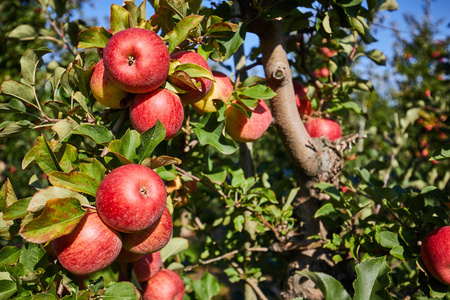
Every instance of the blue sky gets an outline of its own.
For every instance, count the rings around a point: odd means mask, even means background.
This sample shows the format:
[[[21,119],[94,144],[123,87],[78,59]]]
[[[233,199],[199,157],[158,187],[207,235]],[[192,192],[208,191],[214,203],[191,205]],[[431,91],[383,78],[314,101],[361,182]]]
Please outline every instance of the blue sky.
[[[424,1],[422,0],[396,0],[400,8],[396,11],[390,12],[386,11],[381,14],[384,20],[382,24],[384,27],[376,27],[376,29],[372,34],[376,37],[378,41],[367,46],[367,50],[378,49],[382,51],[387,56],[388,62],[392,55],[392,46],[395,41],[392,31],[385,27],[391,27],[394,22],[400,30],[404,30],[406,36],[408,29],[404,19],[404,14],[412,14],[418,18],[422,18]],[[108,27],[108,21],[111,4],[122,4],[121,0],[114,1],[108,0],[95,0],[91,2],[93,6],[86,6],[84,9],[84,17],[92,18],[96,18],[99,25]],[[443,18],[442,26],[439,29],[440,33],[437,37],[443,37],[450,34],[450,29],[449,25],[450,21],[448,14],[450,11],[450,0],[431,0],[431,14],[433,22]],[[257,42],[256,37],[250,35],[246,44],[244,45],[246,52],[250,50],[253,44]],[[151,5],[147,2],[147,17],[151,16],[153,12]],[[140,0],[136,0],[136,4],[141,4]]]

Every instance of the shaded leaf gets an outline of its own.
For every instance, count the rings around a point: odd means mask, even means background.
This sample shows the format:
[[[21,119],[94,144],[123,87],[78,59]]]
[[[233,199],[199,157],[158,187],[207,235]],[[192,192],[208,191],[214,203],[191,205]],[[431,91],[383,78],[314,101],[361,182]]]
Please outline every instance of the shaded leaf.
[[[19,261],[24,267],[25,271],[32,272],[40,268],[45,268],[48,262],[47,257],[47,253],[43,246],[31,243],[26,243],[21,249]]]
[[[330,196],[334,199],[339,201],[341,198],[341,197],[340,193],[335,186],[329,183],[327,183],[323,182],[316,185],[317,189],[318,188]]]
[[[160,156],[153,158],[146,158],[142,163],[142,165],[146,166],[152,169],[154,169],[174,164],[178,165],[182,163],[182,161],[176,157],[166,156],[162,155],[164,156]]]
[[[45,243],[59,237],[70,233],[76,226],[84,216],[85,212],[81,207],[81,205],[78,199],[69,197],[69,198],[50,199],[47,203],[41,215],[29,222],[19,230],[19,234],[25,239],[30,242],[39,244],[41,243]]]
[[[1,93],[12,96],[29,104],[37,108],[37,104],[33,90],[34,89],[30,86],[13,80],[7,80],[2,83],[1,88]]]
[[[28,49],[20,59],[21,69],[21,74],[22,80],[25,84],[30,85],[35,85],[35,77],[37,69],[39,69],[43,62],[42,60],[42,56],[48,53],[52,53],[53,51],[45,46],[44,48],[34,49]]]
[[[12,265],[18,262],[20,255],[20,249],[14,246],[4,246],[0,251],[0,270],[4,270],[4,265]]]
[[[0,138],[6,137],[15,134],[28,130],[34,127],[34,124],[27,120],[22,120],[17,122],[11,121],[7,121],[0,124]]]
[[[137,150],[137,155],[138,163],[141,164],[146,158],[150,157],[152,153],[158,144],[164,140],[166,133],[166,131],[163,124],[158,120],[156,124],[152,127],[141,134],[141,142]]]
[[[16,293],[17,289],[16,283],[12,280],[7,280],[3,279],[1,280],[0,281],[0,299],[8,299]]]
[[[218,295],[220,290],[220,286],[217,280],[213,275],[208,272],[206,272],[203,277],[199,280],[197,280],[193,281],[192,287],[193,287],[196,297],[196,299],[203,300],[207,300],[211,299],[216,295]]]
[[[434,152],[430,160],[443,160],[449,158],[450,158],[450,143],[443,146]]]
[[[351,300],[351,298],[347,291],[344,288],[340,282],[333,277],[327,274],[319,272],[301,271],[297,271],[297,274],[307,277],[314,282],[316,286],[320,289],[323,294],[325,299],[342,300]]]
[[[132,282],[118,282],[118,283],[114,283],[107,288],[105,292],[102,296],[102,299],[113,300],[135,300],[140,299],[140,294]]]
[[[216,50],[210,55],[213,60],[221,62],[229,59],[237,50],[241,46],[245,39],[246,32],[244,28],[243,23],[239,22],[239,29],[235,32],[224,32],[224,37],[217,37],[213,39],[213,45]]]
[[[233,153],[238,149],[234,141],[223,135],[223,132],[225,124],[224,122],[219,122],[214,118],[212,114],[206,114],[202,119],[202,123],[195,124],[196,133],[198,137],[199,141],[202,146],[207,145],[211,145],[224,154],[228,155]]]
[[[378,65],[386,65],[386,56],[379,50],[375,50],[377,49],[373,50],[372,50],[366,53],[365,52],[366,56]]]
[[[24,40],[31,40],[39,36],[38,35],[38,34],[33,26],[26,24],[21,24],[12,30],[8,35],[9,38],[14,38]]]
[[[356,266],[357,279],[354,281],[353,286],[355,291],[354,300],[383,300],[392,299],[391,295],[386,290],[390,285],[390,279],[388,274],[392,271],[386,262],[386,257],[380,257],[378,258],[374,258],[361,263]]]

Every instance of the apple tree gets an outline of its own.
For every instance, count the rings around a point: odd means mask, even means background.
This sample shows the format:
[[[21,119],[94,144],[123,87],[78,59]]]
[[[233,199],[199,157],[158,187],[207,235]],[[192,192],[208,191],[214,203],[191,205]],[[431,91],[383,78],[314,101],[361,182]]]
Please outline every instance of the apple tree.
[[[20,79],[2,79],[2,92],[0,139],[19,139],[33,132],[34,140],[23,156],[20,172],[29,174],[28,189],[16,184],[14,175],[4,181],[0,190],[1,233],[0,270],[0,298],[88,299],[92,298],[149,299],[156,295],[178,295],[176,299],[230,299],[391,299],[447,297],[448,286],[431,275],[420,256],[420,244],[427,233],[448,223],[448,111],[448,40],[435,43],[428,24],[416,23],[419,33],[413,41],[399,39],[398,51],[404,50],[396,60],[400,91],[391,105],[376,92],[365,74],[355,73],[354,65],[363,60],[373,66],[386,64],[385,55],[372,48],[371,24],[381,15],[398,8],[395,0],[309,1],[221,1],[216,3],[166,0],[137,3],[130,1],[110,5],[110,28],[96,27],[71,18],[75,2],[38,0],[47,20],[42,31],[21,24],[8,34],[11,39],[49,41],[45,46],[29,48],[20,59]],[[156,275],[141,280],[132,252],[115,257],[108,267],[83,274],[66,270],[56,241],[74,236],[97,210],[98,190],[105,178],[126,166],[140,165],[154,171],[164,181],[173,227],[172,239],[161,249]],[[138,80],[113,69],[119,62],[111,63],[125,46],[145,40],[144,35],[122,38],[122,46],[113,49],[112,42],[130,31],[158,34],[168,56],[144,71],[165,70],[162,81],[149,91],[132,88]],[[242,49],[251,33],[258,38],[245,65]],[[132,172],[103,190],[116,190],[119,185],[140,175]],[[137,67],[141,56],[127,52],[126,65]],[[93,84],[102,65],[101,78],[113,84]],[[147,17],[146,6],[151,5],[156,13]],[[92,240],[87,248],[108,243]],[[253,72],[254,67],[262,67],[264,75]],[[423,48],[431,56],[423,61]],[[111,86],[120,87],[109,94]],[[183,104],[168,106],[171,101]]]

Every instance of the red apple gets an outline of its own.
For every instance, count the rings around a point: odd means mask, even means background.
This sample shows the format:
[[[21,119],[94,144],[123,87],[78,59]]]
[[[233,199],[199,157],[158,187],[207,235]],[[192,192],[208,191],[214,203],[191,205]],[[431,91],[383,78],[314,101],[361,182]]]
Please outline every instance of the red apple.
[[[422,243],[420,251],[421,251],[421,257],[424,264],[430,273],[438,280],[445,284],[450,285],[450,226],[446,226],[432,230],[426,235]]]
[[[327,57],[331,58],[332,57],[338,53],[336,50],[330,50],[330,49],[326,47],[321,47],[323,48],[319,48],[320,53]]]
[[[134,129],[141,133],[147,130],[155,125],[158,119],[162,122],[166,130],[166,140],[170,139],[175,136],[182,126],[184,118],[184,110],[183,105],[179,97],[175,94],[165,89],[159,88],[151,92],[143,94],[136,94],[133,99],[130,105],[130,120]]]
[[[154,276],[147,281],[141,284],[143,291],[142,295],[144,300],[183,300],[185,290],[183,281],[179,274],[169,269],[162,269]]]
[[[199,113],[199,114],[203,114],[207,112],[213,112],[217,111],[217,110],[214,104],[214,99],[218,99],[226,103],[227,103],[233,92],[233,85],[229,77],[223,73],[218,71],[212,71],[215,81],[212,86],[208,94],[203,98],[192,105],[195,111]]]
[[[431,92],[428,88],[426,91],[425,89],[424,95],[427,99],[428,98],[431,96]]]
[[[306,86],[305,86],[299,82],[295,81],[293,81],[294,91],[295,95],[295,99],[300,116],[307,115],[311,115],[311,114],[313,110],[311,104],[311,103],[308,99],[307,94],[307,90]]]
[[[147,281],[152,277],[160,270],[162,266],[161,253],[158,251],[144,256],[134,263],[133,270],[134,274],[138,282],[143,282]]]
[[[225,130],[233,139],[239,142],[252,142],[259,139],[269,127],[272,121],[272,115],[270,109],[264,101],[260,99],[257,106],[252,112],[250,119],[239,109],[231,105],[228,106],[225,112],[226,120],[226,125]]]
[[[56,255],[58,260],[65,269],[76,275],[87,275],[103,269],[110,265],[118,256],[122,248],[122,243],[120,234],[105,224],[96,212],[88,212],[72,232],[67,235],[62,236],[52,241],[52,246],[53,250]]]
[[[105,106],[118,109],[123,107],[126,105],[122,105],[121,101],[127,97],[128,93],[124,91],[118,87],[110,80],[108,75],[105,72],[103,61],[102,58],[96,65],[91,77],[90,81],[90,85],[91,91],[95,99],[99,102]]]
[[[332,141],[342,136],[342,131],[340,125],[334,120],[323,118],[310,118],[304,124],[307,131],[311,137],[316,138],[323,136],[328,137]]]
[[[166,207],[163,213],[159,219],[152,225],[150,227],[135,233],[127,233],[123,235],[123,247],[128,251],[137,254],[148,254],[153,252],[158,251],[164,247],[169,241],[171,237],[173,229],[173,223],[171,215],[168,209]]]
[[[157,34],[150,30],[139,28],[130,28],[118,32],[111,37],[103,51],[103,57],[105,69],[111,80],[114,83],[121,89],[131,93],[146,93],[154,90],[164,83],[168,75],[170,64],[170,56],[167,48],[165,44]]]
[[[211,80],[204,78],[192,78],[196,83],[200,82],[200,90],[192,90],[185,94],[180,94],[180,97],[184,105],[192,104],[198,101],[206,96],[209,92],[211,88],[213,82]],[[170,58],[179,61],[183,64],[187,63],[191,63],[196,64],[210,71],[211,70],[205,59],[197,53],[192,51],[180,51],[171,54]]]
[[[96,206],[99,215],[105,223],[117,230],[123,232],[136,232],[148,228],[159,219],[165,208],[167,195],[164,183],[157,173],[151,169],[141,165],[135,164],[128,164],[115,169],[105,176],[98,188],[96,195]]]
[[[124,264],[135,262],[145,256],[142,254],[138,254],[132,253],[123,248],[122,247],[121,251],[116,259],[117,262],[122,263],[126,263]]]

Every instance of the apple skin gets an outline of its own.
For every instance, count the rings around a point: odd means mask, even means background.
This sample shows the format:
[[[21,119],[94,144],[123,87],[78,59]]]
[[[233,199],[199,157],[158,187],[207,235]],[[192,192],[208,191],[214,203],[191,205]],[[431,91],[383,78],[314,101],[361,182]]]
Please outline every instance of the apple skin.
[[[136,164],[129,164],[118,167],[105,176],[98,188],[96,195],[96,205],[98,213],[104,222],[113,228],[121,232],[136,232],[148,228],[159,219],[165,208],[167,195],[165,186],[163,181],[156,172],[144,166]]]
[[[91,91],[95,99],[100,103],[107,107],[118,109],[125,107],[120,102],[127,97],[128,93],[124,91],[118,87],[111,81],[109,77],[105,72],[103,61],[102,58],[96,65],[91,77],[90,81],[90,85]]]
[[[323,118],[310,118],[304,124],[307,131],[312,138],[317,138],[323,136],[323,135],[327,137],[332,141],[333,141],[342,136],[342,131],[339,123],[334,120]]]
[[[227,103],[233,92],[233,85],[229,77],[223,73],[218,71],[212,71],[215,81],[212,86],[208,94],[203,98],[197,102],[191,105],[195,111],[201,115],[205,113],[217,111],[213,101],[215,99],[219,99],[226,103]]]
[[[300,116],[309,115],[313,112],[313,110],[310,102],[307,97],[307,89],[304,85],[297,81],[293,81],[294,90],[296,103]]]
[[[103,52],[103,58],[105,69],[112,82],[125,91],[132,93],[146,93],[156,89],[163,84],[167,77],[170,65],[170,57],[168,49],[163,41],[157,34],[150,30],[139,28],[130,28],[118,32],[112,36],[106,45]]]
[[[193,78],[194,82],[200,82],[201,90],[195,91],[191,91],[185,94],[180,94],[180,97],[184,105],[192,104],[200,100],[206,96],[209,92],[211,88],[213,82],[211,80],[204,78]],[[170,57],[171,59],[178,60],[183,64],[187,63],[191,63],[196,64],[210,71],[211,70],[205,59],[197,53],[192,51],[179,51],[171,54]]]
[[[135,277],[138,282],[143,282],[147,281],[157,273],[162,267],[162,262],[161,255],[160,251],[158,251],[144,256],[140,259],[134,263],[133,270]]]
[[[235,140],[239,142],[253,142],[259,139],[269,127],[272,121],[272,115],[270,109],[264,101],[260,99],[257,106],[253,111],[250,119],[239,109],[231,105],[228,106],[225,111],[226,121],[225,131]]]
[[[117,262],[126,264],[128,263],[132,263],[137,261],[143,257],[145,255],[132,253],[123,248],[122,247],[121,251],[116,259]]]
[[[430,273],[438,280],[446,285],[450,285],[450,226],[446,226],[434,229],[427,234],[422,242],[421,249],[421,258],[424,264]]]
[[[134,129],[141,133],[147,130],[155,125],[158,119],[162,122],[166,130],[165,140],[170,139],[176,135],[182,126],[184,119],[184,110],[183,105],[179,97],[175,94],[165,89],[159,88],[151,92],[143,94],[136,94],[130,104],[130,120]]]
[[[184,296],[185,290],[183,281],[179,274],[172,270],[168,269],[161,269],[158,273],[147,281],[148,282],[141,283],[143,290],[142,295],[144,300],[182,300]]]
[[[103,269],[110,265],[118,256],[122,248],[122,242],[120,233],[112,229],[104,223],[96,212],[87,212],[81,221],[72,232],[67,235],[62,236],[56,239],[51,242],[52,248],[62,266],[70,272],[76,275],[87,275]]]
[[[135,233],[127,233],[123,234],[123,248],[132,253],[139,254],[147,254],[158,251],[164,247],[169,241],[171,237],[173,229],[173,224],[172,217],[168,209],[166,207],[163,213],[159,219],[152,225],[150,227]]]

